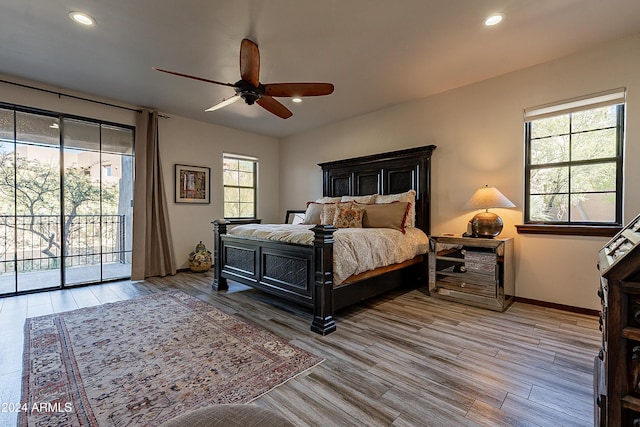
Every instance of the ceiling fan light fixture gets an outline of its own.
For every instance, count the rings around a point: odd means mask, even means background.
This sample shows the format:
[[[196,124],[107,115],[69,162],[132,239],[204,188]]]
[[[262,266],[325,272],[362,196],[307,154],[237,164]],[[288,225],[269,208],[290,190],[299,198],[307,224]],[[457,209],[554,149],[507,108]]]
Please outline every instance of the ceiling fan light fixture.
[[[96,23],[95,19],[89,15],[83,12],[76,11],[72,11],[70,12],[69,13],[69,17],[75,22],[85,26],[94,26]]]
[[[485,26],[494,26],[498,24],[503,20],[504,16],[501,14],[492,14],[486,18],[484,22]]]

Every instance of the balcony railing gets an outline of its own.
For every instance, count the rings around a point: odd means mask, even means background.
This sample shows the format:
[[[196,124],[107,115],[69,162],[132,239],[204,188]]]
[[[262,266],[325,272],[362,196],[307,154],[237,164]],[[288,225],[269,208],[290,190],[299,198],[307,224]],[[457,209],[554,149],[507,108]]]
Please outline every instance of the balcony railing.
[[[127,247],[126,219],[126,215],[77,215],[73,216],[51,215],[0,215],[0,275],[7,273],[41,271],[59,269],[63,259],[65,267],[89,266],[110,263],[130,263],[131,249]]]

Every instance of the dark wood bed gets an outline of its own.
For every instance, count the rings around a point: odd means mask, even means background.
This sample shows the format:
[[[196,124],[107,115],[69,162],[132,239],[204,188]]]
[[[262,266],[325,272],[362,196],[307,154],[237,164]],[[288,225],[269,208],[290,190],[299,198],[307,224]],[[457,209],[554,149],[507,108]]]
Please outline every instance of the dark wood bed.
[[[427,282],[427,255],[421,256],[409,261],[353,276],[334,288],[333,278],[333,226],[318,225],[313,228],[314,242],[312,246],[237,237],[227,234],[228,223],[217,219],[214,223],[214,275],[213,290],[228,289],[227,280],[237,281],[313,309],[312,331],[324,335],[336,330],[334,315],[335,311],[397,287],[404,283]],[[377,194],[398,194],[412,189],[416,191],[416,226],[429,235],[430,229],[430,161],[435,145],[421,147],[319,164],[323,171],[323,195],[332,197]]]

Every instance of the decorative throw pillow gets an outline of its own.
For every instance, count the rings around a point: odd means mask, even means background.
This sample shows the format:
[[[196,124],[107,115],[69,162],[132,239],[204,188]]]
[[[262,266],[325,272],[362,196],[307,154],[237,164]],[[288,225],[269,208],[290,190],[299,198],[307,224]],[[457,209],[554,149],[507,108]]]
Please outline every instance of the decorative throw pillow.
[[[321,224],[321,216],[323,208],[326,205],[324,204],[313,202],[308,202],[304,220],[303,224]]]
[[[351,207],[352,203],[348,202],[349,203],[330,203],[324,204],[322,212],[320,218],[320,225],[333,225],[336,214],[337,207],[341,207],[346,208]]]
[[[409,203],[405,202],[390,202],[392,203],[363,205],[357,205],[365,210],[362,223],[363,227],[378,228],[390,228],[405,232],[406,222],[409,210]]]
[[[377,195],[375,204],[391,203],[396,201],[403,202],[407,202],[411,204],[409,210],[405,226],[408,227],[415,227],[415,208],[416,190],[410,190],[403,193],[384,195]]]
[[[341,202],[341,197],[323,197],[311,202],[307,202],[307,209],[305,213],[305,218],[302,224],[323,224],[321,219],[323,208],[325,204],[335,204]],[[327,223],[331,225],[331,222]]]
[[[342,196],[341,201],[341,202],[345,202],[352,201],[358,203],[364,204],[368,204],[375,203],[376,198],[378,194],[372,194],[374,195],[354,196]]]
[[[337,228],[362,228],[362,220],[364,212],[364,209],[361,208],[354,205],[348,206],[341,206],[339,204],[336,210],[335,218],[333,224]]]

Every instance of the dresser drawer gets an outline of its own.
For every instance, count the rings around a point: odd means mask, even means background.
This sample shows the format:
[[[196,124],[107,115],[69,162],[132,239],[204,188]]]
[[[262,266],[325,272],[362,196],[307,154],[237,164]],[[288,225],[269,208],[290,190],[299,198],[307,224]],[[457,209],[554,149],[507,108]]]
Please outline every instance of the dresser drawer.
[[[602,351],[605,352],[607,351],[607,343],[608,339],[607,332],[607,308],[603,307],[602,311],[600,312],[599,319],[599,328],[602,333]]]
[[[627,320],[627,325],[635,327],[640,328],[640,295],[629,295],[628,299]]]
[[[602,351],[594,360],[594,426],[598,427],[602,427],[606,425],[606,396],[605,371],[604,373],[605,366],[603,359],[599,356],[602,356]]]
[[[600,280],[600,285],[597,293],[600,298],[602,306],[607,308],[608,304],[608,286],[607,281],[606,279],[601,277]]]

